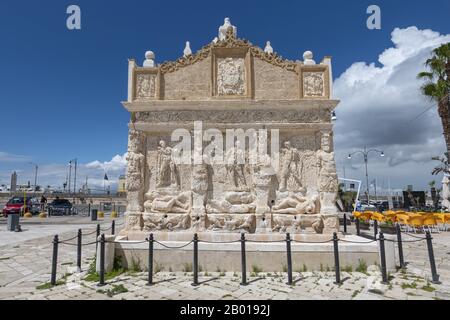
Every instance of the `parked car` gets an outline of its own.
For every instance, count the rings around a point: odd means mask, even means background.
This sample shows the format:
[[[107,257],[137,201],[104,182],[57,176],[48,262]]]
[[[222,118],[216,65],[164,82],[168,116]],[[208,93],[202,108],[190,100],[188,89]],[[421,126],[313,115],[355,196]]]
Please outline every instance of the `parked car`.
[[[24,212],[24,207],[25,197],[12,197],[7,203],[4,207],[3,210],[3,214],[6,218],[8,214],[18,214],[16,213],[23,214]],[[26,206],[25,213],[29,212],[33,214],[39,214],[40,210],[39,204],[39,200],[37,198],[33,197],[27,197],[26,200]]]
[[[51,215],[67,215],[76,214],[72,204],[69,200],[65,199],[55,199],[50,204],[49,203],[47,208],[48,210],[48,214]]]

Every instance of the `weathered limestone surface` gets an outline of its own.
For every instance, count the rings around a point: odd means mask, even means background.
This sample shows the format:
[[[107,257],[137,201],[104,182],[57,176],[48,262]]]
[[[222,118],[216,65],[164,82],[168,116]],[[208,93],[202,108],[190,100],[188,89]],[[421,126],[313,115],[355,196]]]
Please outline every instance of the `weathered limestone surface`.
[[[299,95],[299,83],[298,76],[295,72],[286,70],[282,68],[260,59],[254,59],[255,83],[255,99],[271,100],[274,99],[298,99]]]
[[[171,100],[203,100],[211,96],[211,92],[210,80],[211,76],[211,63],[210,59],[206,59],[200,62],[182,68],[176,72],[165,74],[164,79],[164,90],[163,88],[164,99]]]
[[[161,64],[147,63],[156,56],[147,54],[146,67],[138,67],[134,61],[129,62],[129,98],[123,105],[132,113],[129,136],[127,183],[128,203],[126,225],[120,236],[144,237],[148,233],[204,232],[234,235],[239,233],[276,235],[288,232],[294,234],[331,234],[339,229],[335,203],[338,184],[333,149],[333,133],[330,113],[339,102],[331,99],[330,59],[320,63],[310,63],[313,53],[307,54],[308,63],[290,61],[282,58],[267,47],[263,50],[247,41],[237,38],[237,30],[227,18],[224,25],[220,27],[218,37],[194,54],[187,46],[182,57],[175,61]],[[241,130],[241,138],[232,138],[230,146],[227,134],[230,130]],[[194,136],[198,130],[195,124],[201,121],[200,137]],[[187,163],[178,161],[184,155],[193,161]],[[187,144],[180,145],[189,134]],[[222,162],[216,160],[217,154],[223,158]],[[256,162],[251,160],[257,154]],[[198,164],[196,158],[202,159]]]

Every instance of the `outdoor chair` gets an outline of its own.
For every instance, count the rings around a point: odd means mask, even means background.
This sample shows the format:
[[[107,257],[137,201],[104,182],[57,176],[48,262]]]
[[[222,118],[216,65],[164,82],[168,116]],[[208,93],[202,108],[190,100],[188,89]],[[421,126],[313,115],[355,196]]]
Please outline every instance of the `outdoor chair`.
[[[377,212],[373,212],[370,219],[375,220],[379,222],[384,222],[386,221],[386,217],[382,214]]]
[[[395,218],[399,224],[401,229],[405,229],[405,231],[409,231],[409,221],[410,217],[408,215],[404,214],[397,214]]]
[[[408,226],[415,232],[413,233],[417,233],[417,229],[422,230],[423,232],[423,227],[424,217],[423,217],[420,215],[412,215],[414,216],[410,216]]]
[[[435,218],[438,224],[438,228],[439,228],[443,231],[447,231],[447,226],[446,215],[442,213],[434,213],[433,215]]]
[[[438,223],[434,215],[426,215],[428,216],[424,216],[423,223],[423,229],[427,228],[430,233],[435,229],[437,233],[438,232],[439,233]]]

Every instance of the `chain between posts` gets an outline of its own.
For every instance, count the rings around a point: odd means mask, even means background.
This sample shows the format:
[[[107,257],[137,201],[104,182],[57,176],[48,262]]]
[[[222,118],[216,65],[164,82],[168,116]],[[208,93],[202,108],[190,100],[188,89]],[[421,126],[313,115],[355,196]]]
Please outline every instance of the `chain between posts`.
[[[246,242],[259,243],[286,243],[288,284],[293,286],[292,269],[292,254],[291,243],[317,243],[317,244],[333,242],[335,263],[335,269],[336,285],[341,283],[339,252],[339,241],[350,243],[365,244],[380,241],[381,268],[382,272],[383,284],[389,281],[386,269],[386,264],[385,249],[384,245],[385,241],[394,242],[399,244],[400,267],[407,265],[403,262],[402,243],[407,242],[412,242],[427,241],[433,283],[439,283],[439,275],[437,274],[433,251],[431,234],[428,230],[425,238],[411,235],[402,231],[397,223],[397,239],[386,239],[381,231],[374,240],[361,242],[362,241],[353,241],[339,238],[335,232],[332,239],[325,241],[302,241],[292,239],[288,232],[285,240],[267,241],[247,240],[244,233],[241,234],[241,239],[232,241],[212,241],[200,240],[197,234],[194,235],[194,239],[180,246],[169,246],[154,239],[153,234],[148,238],[142,241],[132,241],[132,244],[149,243],[148,276],[148,285],[153,285],[153,274],[154,242],[168,249],[182,249],[194,243],[194,254],[193,258],[194,266],[194,277],[193,286],[198,285],[198,243],[223,244],[241,243],[241,258],[242,278],[241,285],[247,285],[246,248]],[[96,244],[100,244],[100,275],[99,286],[105,285],[105,243],[122,243],[118,241],[109,241],[105,239],[105,234],[102,234],[100,239],[89,243],[82,243],[82,231],[80,228],[76,237],[64,240],[59,240],[57,234],[52,241],[53,247],[52,269],[51,276],[51,284],[56,286],[56,276],[58,249],[58,244],[77,246],[77,267],[81,272],[81,247],[87,245]],[[409,235],[417,239],[415,240],[404,240],[400,238],[402,233]],[[95,231],[86,235],[92,234],[101,230],[100,224]],[[67,242],[76,238],[78,239],[76,244]],[[103,231],[114,228],[114,223],[111,228],[103,229]]]

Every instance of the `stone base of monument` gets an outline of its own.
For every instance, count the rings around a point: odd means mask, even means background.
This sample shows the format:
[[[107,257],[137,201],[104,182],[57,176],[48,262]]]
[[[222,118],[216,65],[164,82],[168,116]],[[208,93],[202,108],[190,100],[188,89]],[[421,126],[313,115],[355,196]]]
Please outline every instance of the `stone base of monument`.
[[[219,233],[206,233],[198,233],[198,256],[200,269],[204,271],[214,271],[219,270],[241,272],[241,246],[239,234]],[[256,268],[265,272],[281,272],[286,270],[287,261],[285,235],[277,233],[271,234],[246,234],[246,254],[247,268],[249,272]],[[325,270],[334,268],[334,258],[333,243],[330,235],[293,234],[291,244],[293,271],[302,271]],[[193,256],[193,243],[181,248],[176,248],[184,245],[193,239],[193,234],[188,232],[155,232],[153,238],[164,245],[154,242],[154,266],[164,271],[186,271],[188,266],[192,266]],[[380,264],[379,247],[377,242],[368,243],[368,239],[350,235],[339,234],[339,239],[352,242],[339,241],[340,268],[346,268],[350,267],[354,270],[363,262],[367,265]],[[142,237],[129,233],[128,237],[120,236],[116,237],[115,256],[120,256],[124,267],[130,267],[139,264],[143,271],[147,268],[148,258],[148,242],[142,242]],[[395,270],[395,258],[394,247],[388,246],[386,252],[388,270]],[[168,249],[172,247],[177,249]]]

